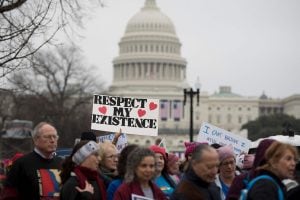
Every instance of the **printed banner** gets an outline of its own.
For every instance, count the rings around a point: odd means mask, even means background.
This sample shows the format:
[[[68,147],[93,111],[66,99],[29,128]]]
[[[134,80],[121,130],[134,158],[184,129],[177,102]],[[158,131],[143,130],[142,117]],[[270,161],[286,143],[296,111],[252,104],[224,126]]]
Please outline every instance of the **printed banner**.
[[[173,103],[173,107],[172,112],[173,118],[175,121],[179,121],[182,116],[183,106],[182,102],[178,100],[174,100]]]
[[[161,120],[166,120],[168,119],[169,107],[169,101],[167,100],[161,100],[160,103],[160,116]]]
[[[94,95],[93,101],[93,105],[91,125],[91,129],[112,132],[116,132],[121,128],[123,133],[132,134],[153,136],[157,136],[158,130],[159,100],[155,99],[135,98],[125,97],[121,97],[102,95]]]
[[[198,142],[207,142],[210,144],[216,143],[222,145],[222,146],[227,145],[228,145],[232,146],[233,150],[234,150],[235,154],[248,153],[248,151],[251,146],[251,141],[245,138],[238,136],[235,134],[220,128],[212,125],[206,122],[204,122],[201,127],[198,136]]]

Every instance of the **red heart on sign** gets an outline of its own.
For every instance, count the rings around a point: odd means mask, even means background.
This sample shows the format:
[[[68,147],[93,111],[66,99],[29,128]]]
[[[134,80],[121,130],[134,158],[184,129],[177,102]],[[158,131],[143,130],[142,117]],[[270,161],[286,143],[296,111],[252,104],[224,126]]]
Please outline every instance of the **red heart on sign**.
[[[152,101],[149,105],[149,109],[152,110],[156,109],[157,108],[157,104],[156,104],[153,102]]]
[[[145,115],[146,113],[146,111],[142,109],[139,109],[138,112],[138,116],[141,117]]]
[[[98,109],[100,113],[105,114],[106,114],[107,110],[106,106],[100,106]]]

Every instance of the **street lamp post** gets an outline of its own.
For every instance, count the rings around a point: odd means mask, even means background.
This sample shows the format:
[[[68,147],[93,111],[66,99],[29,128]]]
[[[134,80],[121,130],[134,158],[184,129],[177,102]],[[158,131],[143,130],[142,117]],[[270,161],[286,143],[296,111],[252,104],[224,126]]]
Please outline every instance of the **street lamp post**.
[[[193,142],[193,99],[194,95],[197,95],[197,106],[199,106],[200,92],[199,88],[197,88],[196,92],[195,90],[194,92],[192,88],[189,89],[191,90],[184,89],[184,107],[186,103],[186,101],[187,95],[190,99],[190,132],[189,134],[190,138],[190,142]]]

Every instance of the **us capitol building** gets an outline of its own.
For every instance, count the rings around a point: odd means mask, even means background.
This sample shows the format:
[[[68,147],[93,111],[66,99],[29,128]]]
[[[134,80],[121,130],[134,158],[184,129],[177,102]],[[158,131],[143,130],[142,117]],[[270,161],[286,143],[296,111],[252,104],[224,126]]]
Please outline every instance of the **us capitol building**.
[[[143,8],[129,20],[124,34],[119,43],[119,54],[113,61],[113,81],[109,89],[108,94],[114,96],[154,98],[160,100],[159,138],[166,138],[166,144],[169,149],[182,149],[184,141],[189,141],[190,109],[190,99],[187,97],[185,106],[183,106],[184,95],[182,90],[191,88],[186,79],[186,73],[187,61],[181,55],[181,44],[179,38],[177,37],[175,27],[169,17],[162,13],[156,4],[156,0],[146,0]],[[268,115],[276,113],[284,113],[300,119],[300,94],[296,94],[283,99],[272,99],[263,94],[259,97],[246,97],[233,93],[230,86],[221,86],[218,92],[211,95],[205,92],[200,92],[200,98],[199,106],[197,106],[197,95],[194,96],[194,141],[202,122],[207,122],[219,127],[240,135],[247,137],[246,131],[240,131],[241,126],[251,120],[254,120],[262,115]],[[144,137],[133,135],[127,135],[129,142],[132,142],[146,145],[153,144],[156,138],[152,137]],[[195,84],[195,89],[199,86]]]

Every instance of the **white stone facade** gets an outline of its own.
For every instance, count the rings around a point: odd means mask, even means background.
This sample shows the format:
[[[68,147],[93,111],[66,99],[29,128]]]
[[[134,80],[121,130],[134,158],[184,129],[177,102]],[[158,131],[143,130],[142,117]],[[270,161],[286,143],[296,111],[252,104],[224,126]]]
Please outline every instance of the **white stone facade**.
[[[171,148],[179,150],[183,148],[183,142],[190,140],[188,135],[190,122],[190,106],[188,97],[184,108],[183,103],[184,98],[183,91],[184,88],[190,88],[186,80],[186,68],[187,62],[181,55],[181,44],[176,34],[175,27],[170,19],[160,11],[156,4],[156,0],[146,0],[143,8],[129,20],[125,32],[119,44],[119,54],[113,61],[113,81],[108,93],[111,95],[120,96],[154,98],[160,99],[160,106],[161,112],[159,124],[159,135],[167,139],[167,143]],[[211,95],[200,91],[200,103],[197,107],[197,99],[194,95],[194,124],[195,134],[199,129],[202,122],[208,122],[237,134],[241,133],[240,129],[243,124],[255,119],[262,114],[269,114],[278,112],[292,115],[300,119],[300,95],[296,95],[282,100],[274,100],[266,98],[252,97],[245,97],[232,93],[230,87],[226,86],[221,86],[219,92]],[[135,136],[130,134],[129,141],[145,145],[153,144],[156,138]]]

